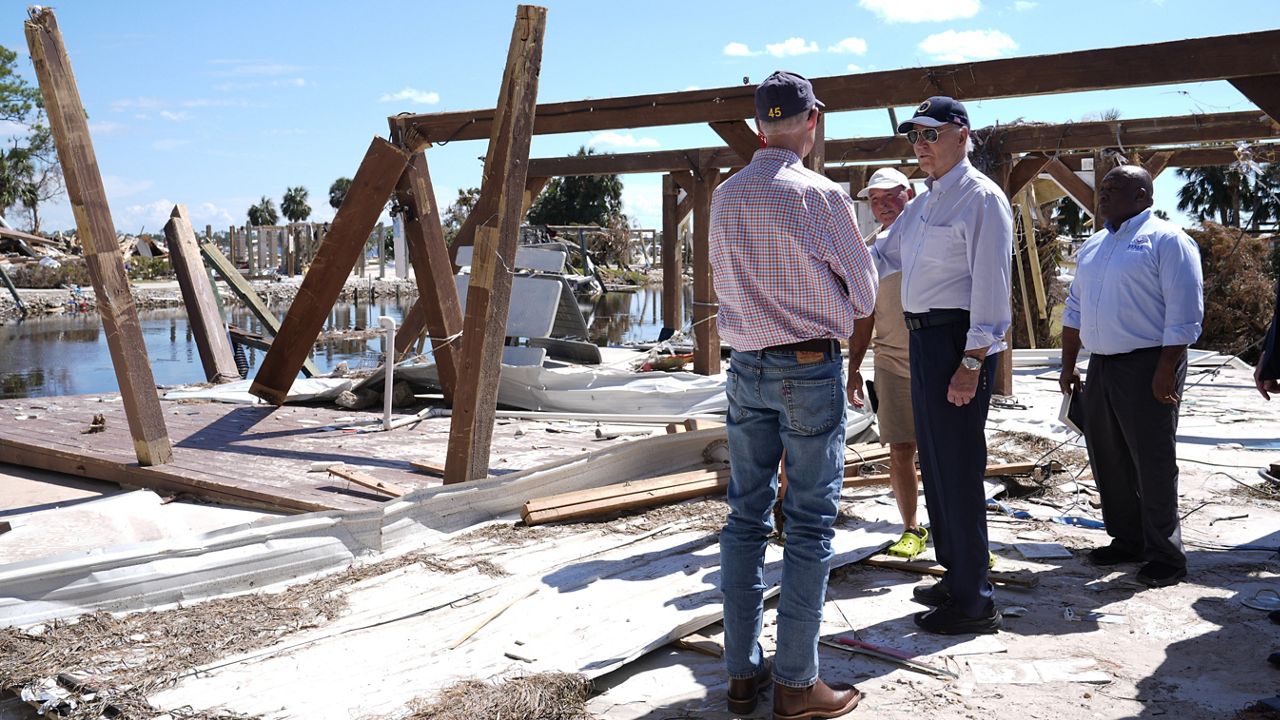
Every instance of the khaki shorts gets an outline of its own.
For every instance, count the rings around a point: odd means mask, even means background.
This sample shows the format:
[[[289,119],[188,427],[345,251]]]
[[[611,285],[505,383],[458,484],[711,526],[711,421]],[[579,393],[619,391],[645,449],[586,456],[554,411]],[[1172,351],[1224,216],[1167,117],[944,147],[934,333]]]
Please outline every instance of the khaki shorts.
[[[911,395],[911,384],[909,378],[876,367],[874,378],[874,383],[878,401],[877,418],[881,443],[903,443],[916,441]]]

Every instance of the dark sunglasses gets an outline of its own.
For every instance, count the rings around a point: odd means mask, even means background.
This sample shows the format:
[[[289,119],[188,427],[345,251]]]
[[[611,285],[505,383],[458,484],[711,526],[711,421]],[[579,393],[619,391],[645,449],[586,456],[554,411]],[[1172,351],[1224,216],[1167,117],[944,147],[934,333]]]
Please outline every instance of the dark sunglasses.
[[[939,128],[927,128],[922,131],[913,129],[906,132],[906,136],[910,144],[916,144],[922,137],[928,144],[936,143],[939,137]]]

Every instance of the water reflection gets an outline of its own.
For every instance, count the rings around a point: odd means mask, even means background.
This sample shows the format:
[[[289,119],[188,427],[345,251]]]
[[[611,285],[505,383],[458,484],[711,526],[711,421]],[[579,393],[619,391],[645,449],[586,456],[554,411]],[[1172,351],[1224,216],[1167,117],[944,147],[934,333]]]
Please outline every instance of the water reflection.
[[[42,318],[0,326],[0,398],[28,397],[113,392],[119,389],[98,314],[91,312]],[[164,386],[204,382],[203,371],[185,309],[173,308],[139,312],[143,340],[157,384]],[[590,340],[607,345],[656,340],[662,326],[661,289],[655,286],[630,293],[609,293],[581,306],[590,331]],[[359,334],[322,343],[311,357],[321,372],[328,372],[344,361],[349,368],[376,367],[385,349],[384,337]],[[410,304],[390,299],[377,302],[340,302],[329,313],[323,330],[327,333],[378,328],[378,317],[386,315],[400,323]],[[260,322],[242,306],[229,308],[230,322],[247,331],[266,334]],[[266,353],[247,346],[245,350],[252,376]],[[687,324],[691,308],[691,288],[684,287],[684,316]],[[273,308],[278,319],[283,320],[287,306]]]

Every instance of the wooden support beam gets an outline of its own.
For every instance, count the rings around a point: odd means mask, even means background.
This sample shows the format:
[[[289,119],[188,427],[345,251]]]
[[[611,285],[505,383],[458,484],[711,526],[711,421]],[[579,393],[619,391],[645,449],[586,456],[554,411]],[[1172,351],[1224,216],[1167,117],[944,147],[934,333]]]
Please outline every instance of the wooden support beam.
[[[823,173],[825,168],[826,160],[825,135],[825,113],[819,112],[817,118],[813,147],[808,155],[804,160],[805,166],[817,173]]]
[[[496,197],[494,221],[480,225],[469,284],[467,309],[463,326],[462,351],[447,454],[445,484],[449,484],[482,478],[487,476],[502,352],[511,291],[512,276],[508,269],[513,267],[527,177],[529,148],[534,125],[538,80],[546,21],[546,8],[520,4],[517,10],[488,150],[482,194]]]
[[[1102,220],[1099,212],[1100,192],[1105,175],[1115,166],[1107,154],[1097,149],[1093,154],[1093,176],[1094,204],[1091,214],[1094,219],[1094,231],[1101,230]]]
[[[235,364],[224,320],[218,311],[218,304],[201,256],[199,247],[185,207],[176,205],[164,230],[170,260],[182,294],[188,317],[207,381],[215,383],[231,382],[241,380]]]
[[[528,213],[533,203],[550,181],[550,177],[546,176],[539,177],[531,176],[526,179],[526,187],[521,214],[522,218]]]
[[[1033,189],[1029,187],[1022,191],[1023,199],[1020,209],[1027,246],[1027,252],[1032,283],[1037,303],[1038,317],[1042,320],[1047,320],[1048,303],[1038,248],[1036,228],[1032,213],[1032,208],[1036,202]],[[1033,328],[1029,325],[1029,333],[1032,340],[1032,347],[1036,348]]]
[[[1160,151],[1152,154],[1143,161],[1142,165],[1149,173],[1154,181],[1169,165],[1174,153],[1169,151]]]
[[[1012,260],[1018,281],[1018,291],[1020,295],[1024,322],[1027,332],[1029,348],[1036,349],[1035,334],[1035,327],[1031,312],[1029,295],[1027,287],[1027,274],[1023,260],[1023,244],[1018,242],[1016,216],[1015,219],[1015,234],[1013,246],[1013,256]],[[1013,348],[1013,332],[1011,327],[1006,338],[1006,343],[1009,348]],[[1007,385],[1012,386],[1012,377]]]
[[[130,287],[87,123],[87,117],[60,29],[52,8],[33,6],[25,25],[25,33],[49,121],[74,217],[121,395],[138,463],[145,466],[160,465],[172,460],[172,450]]]
[[[693,198],[693,302],[692,317],[695,342],[694,355],[694,372],[703,375],[714,375],[720,372],[721,357],[720,340],[717,325],[717,307],[709,249],[709,231],[712,195],[719,181],[719,171],[712,168],[702,168],[700,177],[695,180]]]
[[[251,284],[242,276],[226,256],[212,243],[202,243],[200,250],[206,262],[227,284],[232,293],[237,296],[270,333],[273,337],[279,333],[280,323],[276,316],[252,288]],[[315,377],[321,374],[309,357],[303,362],[302,371],[308,377]]]
[[[358,470],[340,465],[328,468],[328,473],[332,476],[388,496],[392,498],[397,498],[407,494],[409,490],[394,483],[381,480]]]
[[[687,169],[677,169],[670,171],[670,173],[677,186],[685,192],[687,196],[692,196],[695,186],[693,173]]]
[[[1082,179],[1059,160],[1055,159],[1045,165],[1044,169],[1081,208],[1092,217],[1095,211],[1094,202],[1094,190]]]
[[[964,101],[1231,79],[1280,73],[1280,55],[1268,50],[1280,45],[1280,29],[1260,32],[1151,44],[817,78],[812,81],[816,96],[822,99],[828,112],[916,105],[924,97],[944,94]],[[738,85],[711,89],[544,104],[537,109],[536,134],[635,128],[754,118],[754,87]],[[443,113],[392,116],[389,120],[393,136],[403,138],[408,147],[419,147],[422,143],[482,139],[490,136],[495,112],[491,109]]]
[[[377,218],[409,161],[405,152],[380,138],[374,138],[333,221],[331,229],[313,264],[303,280],[282,325],[251,386],[250,393],[280,406],[309,354],[357,259],[363,256],[367,240]]]
[[[1017,161],[1011,170],[1006,193],[1011,202],[1033,180],[1041,173],[1049,162],[1051,158],[1045,155],[1033,154],[1024,157]]]
[[[433,353],[446,403],[452,404],[456,389],[458,349],[461,343],[447,340],[463,330],[463,318],[448,248],[443,236],[440,213],[435,197],[425,152],[417,152],[398,184],[397,201],[409,210],[402,216],[407,251],[410,257],[419,295],[396,338],[395,353],[398,357],[412,347],[424,328],[431,334]]]
[[[621,511],[651,507],[724,492],[728,485],[729,469],[715,470],[700,470],[643,480],[629,482],[527,501],[521,512],[523,521],[528,525],[534,525],[593,517]]]
[[[683,265],[682,250],[679,236],[678,195],[675,179],[671,174],[666,174],[663,178],[662,232],[662,310],[664,327],[674,331],[683,328]]]
[[[1270,117],[1273,122],[1280,123],[1280,74],[1272,74],[1249,77],[1238,77],[1228,80],[1231,84]]]
[[[760,149],[762,145],[759,135],[753,131],[747,122],[742,120],[712,121],[710,126],[726,143],[737,155],[741,164],[749,163],[756,150]]]

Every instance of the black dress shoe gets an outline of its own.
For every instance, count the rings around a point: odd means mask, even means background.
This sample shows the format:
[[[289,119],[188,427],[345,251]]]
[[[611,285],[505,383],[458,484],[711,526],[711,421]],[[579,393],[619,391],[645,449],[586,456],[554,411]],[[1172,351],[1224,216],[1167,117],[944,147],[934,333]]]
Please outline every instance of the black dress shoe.
[[[1176,584],[1186,577],[1187,573],[1185,566],[1179,566],[1157,561],[1152,561],[1143,566],[1136,576],[1137,581],[1148,587],[1155,588],[1164,587]]]
[[[950,592],[946,585],[941,582],[938,582],[928,586],[916,586],[913,590],[913,597],[915,601],[928,606],[937,607],[946,604],[950,599]]]
[[[1093,549],[1087,555],[1088,560],[1094,565],[1103,566],[1109,566],[1124,563],[1143,561],[1141,553],[1114,542],[1107,546]]]
[[[971,617],[963,614],[952,605],[944,605],[933,610],[914,614],[914,621],[917,626],[931,633],[948,635],[969,634],[996,634],[1002,627],[1001,615],[993,608],[989,614],[977,617]]]
[[[749,678],[730,678],[728,687],[727,700],[727,706],[730,712],[739,715],[749,715],[755,711],[760,692],[772,682],[771,665],[770,660],[765,660],[755,675]]]

